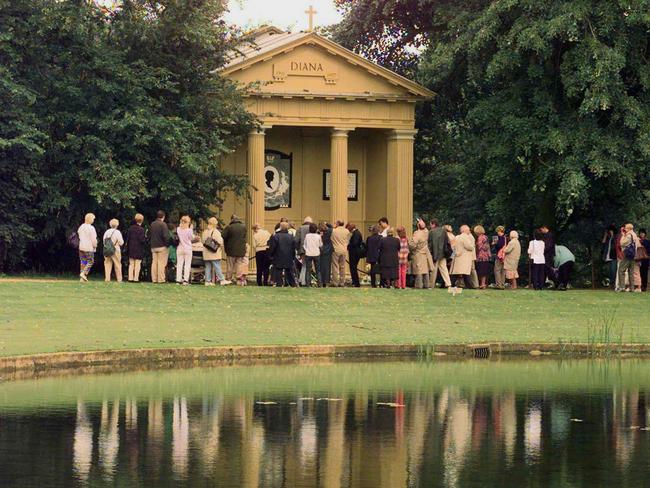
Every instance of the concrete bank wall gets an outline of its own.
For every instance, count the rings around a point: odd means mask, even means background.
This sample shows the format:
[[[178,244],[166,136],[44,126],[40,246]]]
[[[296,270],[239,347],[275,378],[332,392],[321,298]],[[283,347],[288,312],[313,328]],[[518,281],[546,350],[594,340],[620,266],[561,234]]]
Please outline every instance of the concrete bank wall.
[[[351,358],[376,357],[421,357],[454,356],[468,358],[485,358],[498,355],[522,355],[539,356],[548,355],[571,356],[616,356],[645,355],[650,354],[650,344],[554,344],[532,343],[528,344],[506,343],[486,343],[481,344],[413,345],[319,345],[275,346],[232,346],[197,348],[172,348],[150,349],[113,350],[78,352],[65,352],[0,358],[0,372],[39,371],[79,367],[137,364],[174,363],[179,362],[200,364],[207,361],[222,360],[279,359],[307,357],[347,357]]]

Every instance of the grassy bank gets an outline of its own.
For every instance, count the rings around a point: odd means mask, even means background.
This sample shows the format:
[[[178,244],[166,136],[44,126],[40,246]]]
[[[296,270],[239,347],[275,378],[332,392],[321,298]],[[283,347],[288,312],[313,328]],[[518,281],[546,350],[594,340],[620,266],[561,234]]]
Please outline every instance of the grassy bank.
[[[0,356],[49,352],[133,348],[182,347],[229,345],[342,344],[433,344],[493,341],[524,342],[586,342],[608,313],[615,313],[614,328],[623,333],[624,342],[650,342],[650,294],[616,294],[607,291],[535,292],[526,290],[510,291],[470,291],[454,297],[442,290],[294,289],[216,287],[163,285],[92,282],[84,286],[75,281],[0,281]]]

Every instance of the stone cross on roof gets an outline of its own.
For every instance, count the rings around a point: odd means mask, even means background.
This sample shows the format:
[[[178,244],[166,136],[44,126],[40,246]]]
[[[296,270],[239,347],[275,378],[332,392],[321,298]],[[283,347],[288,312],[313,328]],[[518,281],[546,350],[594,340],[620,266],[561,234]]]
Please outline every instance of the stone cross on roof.
[[[310,5],[308,10],[304,11],[309,17],[309,21],[308,32],[313,32],[314,24],[314,15],[318,13],[314,8],[313,5]]]

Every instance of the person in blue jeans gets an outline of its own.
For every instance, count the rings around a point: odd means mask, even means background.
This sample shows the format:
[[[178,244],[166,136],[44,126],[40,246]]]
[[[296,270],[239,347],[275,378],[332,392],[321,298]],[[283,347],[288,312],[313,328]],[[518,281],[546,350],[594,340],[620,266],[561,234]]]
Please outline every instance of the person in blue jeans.
[[[231,282],[226,280],[221,269],[221,263],[223,256],[223,248],[224,242],[221,233],[218,228],[218,222],[215,217],[211,217],[208,221],[208,225],[201,235],[201,241],[204,245],[202,251],[205,268],[205,286],[214,286],[215,277],[218,283],[223,286],[230,284]],[[218,248],[214,251],[206,247],[205,243],[210,240],[216,242]]]

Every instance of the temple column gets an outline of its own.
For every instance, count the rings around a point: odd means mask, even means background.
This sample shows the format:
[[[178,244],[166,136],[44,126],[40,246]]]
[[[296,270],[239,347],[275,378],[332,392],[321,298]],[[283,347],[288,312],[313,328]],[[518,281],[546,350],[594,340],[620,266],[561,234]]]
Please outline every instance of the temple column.
[[[248,140],[247,165],[247,172],[250,182],[251,198],[248,204],[247,209],[246,223],[248,228],[257,222],[264,226],[265,205],[264,178],[265,156],[265,131],[271,127],[263,126],[258,129],[255,129],[249,133]]]
[[[347,189],[348,173],[348,134],[351,129],[334,128],[331,132],[331,178],[330,197],[332,217],[332,224],[338,220],[345,222],[348,220],[348,193]]]
[[[387,215],[390,225],[394,227],[404,226],[409,234],[412,232],[413,206],[414,138],[417,131],[411,130],[395,129],[388,132],[387,147]]]

